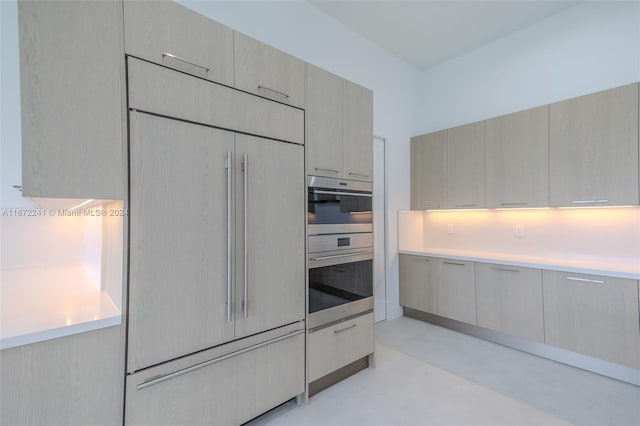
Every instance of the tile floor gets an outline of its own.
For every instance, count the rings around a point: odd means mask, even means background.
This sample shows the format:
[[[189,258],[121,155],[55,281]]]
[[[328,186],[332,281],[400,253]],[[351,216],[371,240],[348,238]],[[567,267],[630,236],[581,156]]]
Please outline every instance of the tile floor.
[[[254,420],[251,425],[489,425],[607,425],[640,425],[640,388],[433,325],[404,317],[376,324],[376,368],[362,371],[311,398],[308,405],[285,404]]]

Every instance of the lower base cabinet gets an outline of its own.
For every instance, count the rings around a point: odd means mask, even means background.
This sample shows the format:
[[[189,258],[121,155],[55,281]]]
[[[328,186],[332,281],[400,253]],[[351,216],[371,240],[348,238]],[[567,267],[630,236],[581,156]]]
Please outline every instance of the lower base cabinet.
[[[535,341],[544,343],[543,306],[542,283],[542,271],[539,269],[481,263],[476,263],[476,293],[477,325],[486,328]]]
[[[640,368],[640,339],[638,282],[635,280],[544,270],[543,275],[545,342],[550,345],[635,368]]]
[[[122,408],[124,381],[124,359],[122,326],[113,326],[105,328],[11,348],[0,351],[0,425],[103,425],[108,426],[122,424]]]
[[[471,261],[444,259],[438,259],[437,304],[437,311],[438,315],[471,324],[476,324],[475,275],[475,264]]]
[[[402,254],[399,258],[400,264],[399,278],[400,302],[401,306],[435,314],[437,313],[437,259],[428,257]]]
[[[304,392],[305,343],[303,326],[297,326],[299,330],[293,329],[285,330],[275,337],[272,331],[265,341],[256,341],[257,335],[250,338],[249,346],[236,342],[150,368],[127,377],[126,394],[125,425],[239,425]]]
[[[309,333],[309,382],[312,382],[374,352],[374,323],[373,312],[351,319],[347,320],[313,332]]]

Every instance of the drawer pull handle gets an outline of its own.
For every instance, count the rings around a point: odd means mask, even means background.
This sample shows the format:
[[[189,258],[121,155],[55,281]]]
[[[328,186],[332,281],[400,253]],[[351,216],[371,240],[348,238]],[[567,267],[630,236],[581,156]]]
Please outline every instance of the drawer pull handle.
[[[582,278],[570,276],[567,276],[566,279],[572,281],[584,282],[591,283],[601,284],[605,284],[605,281],[601,280],[597,280]]]
[[[354,252],[352,253],[346,254],[334,255],[315,257],[311,258],[312,261],[318,261],[330,259],[344,258],[347,257],[353,257],[361,255],[372,255],[375,253],[371,252]]]
[[[501,268],[496,267],[492,268],[496,271],[509,272],[519,273],[521,271],[516,269]]]
[[[337,170],[322,168],[317,168],[316,166],[315,170],[318,171],[323,171],[337,174],[340,172]]]
[[[297,330],[285,335],[232,353],[207,361],[176,371],[172,373],[149,380],[137,385],[135,390],[142,390],[149,387],[192,372],[217,363],[252,351],[263,347],[289,338],[304,333],[306,330]]]
[[[463,263],[449,262],[444,261],[446,262],[442,262],[447,265],[458,266],[467,266]]]
[[[600,199],[598,200],[574,200],[573,199],[572,204],[586,204],[603,203],[607,203],[610,201],[607,199]]]
[[[455,207],[458,208],[472,207],[476,207],[476,206],[475,202],[474,204],[456,204]]]
[[[195,67],[203,69],[206,73],[208,73],[210,69],[207,67],[192,62],[180,57],[167,52],[163,52],[162,56],[171,58],[181,62],[186,63]]]
[[[354,324],[351,325],[345,328],[338,330],[334,330],[334,334],[342,333],[343,332],[356,327],[358,325],[354,323]]]
[[[351,176],[357,176],[365,178],[367,178],[371,175],[366,174],[351,172],[347,173]]]
[[[287,94],[283,92],[275,90],[265,86],[259,85],[257,86],[259,90],[264,91],[269,93],[274,94],[278,96],[285,97],[283,98],[288,99],[290,96]]]
[[[524,206],[528,205],[528,202],[504,202],[500,204],[503,206]]]

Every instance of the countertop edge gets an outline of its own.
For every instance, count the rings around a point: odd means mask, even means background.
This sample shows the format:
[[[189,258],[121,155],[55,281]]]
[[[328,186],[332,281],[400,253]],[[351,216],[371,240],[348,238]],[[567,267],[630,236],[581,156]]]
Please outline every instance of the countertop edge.
[[[561,262],[554,262],[544,263],[532,261],[520,260],[513,260],[490,256],[484,257],[461,254],[454,254],[430,250],[398,250],[398,254],[404,254],[420,256],[426,256],[450,259],[457,259],[462,260],[496,264],[508,266],[513,266],[533,268],[567,272],[606,276],[636,280],[640,280],[640,272],[636,272],[622,271],[612,266],[611,268],[593,268],[568,265]]]
[[[37,331],[31,333],[8,337],[0,339],[0,350],[8,349],[33,343],[36,343],[58,338],[101,329],[122,324],[122,315],[119,314],[98,319],[75,324]]]

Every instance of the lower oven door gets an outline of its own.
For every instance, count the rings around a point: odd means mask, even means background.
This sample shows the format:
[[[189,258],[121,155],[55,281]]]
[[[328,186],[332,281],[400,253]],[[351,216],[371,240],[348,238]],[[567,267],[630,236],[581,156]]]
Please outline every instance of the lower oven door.
[[[314,328],[331,323],[350,316],[369,311],[373,308],[373,252],[359,252],[361,253],[326,255],[310,256],[309,283],[309,328]]]

